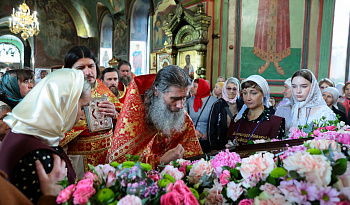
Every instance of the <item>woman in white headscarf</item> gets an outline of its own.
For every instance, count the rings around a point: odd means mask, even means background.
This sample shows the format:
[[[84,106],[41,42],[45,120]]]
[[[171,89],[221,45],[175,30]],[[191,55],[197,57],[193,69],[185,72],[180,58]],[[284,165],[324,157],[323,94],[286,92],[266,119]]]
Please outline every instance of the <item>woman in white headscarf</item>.
[[[228,135],[229,139],[241,145],[247,144],[249,140],[280,138],[284,137],[285,130],[284,132],[285,127],[284,118],[276,116],[270,114],[269,103],[270,94],[269,93],[269,87],[267,81],[262,77],[258,75],[252,75],[247,78],[242,84],[242,92],[244,103],[243,107],[234,119],[234,123],[231,124],[228,130]]]
[[[230,125],[234,115],[236,115],[241,108],[243,103],[239,98],[240,84],[237,78],[231,77],[224,84],[222,90],[222,98],[219,99],[212,105],[209,117],[208,126],[209,141],[212,150],[218,150],[225,149],[225,145],[226,145],[228,141],[227,132],[229,125]]]
[[[60,140],[64,139],[64,134],[72,129],[73,125],[80,119],[84,119],[84,107],[88,105],[91,99],[91,95],[90,84],[84,78],[83,72],[75,69],[61,69],[49,75],[33,88],[28,94],[8,115],[4,120],[12,129],[5,137],[0,147],[0,167],[8,176],[9,181],[19,189],[32,203],[36,204],[41,195],[40,186],[35,166],[36,160],[39,160],[43,165],[47,173],[51,172],[53,165],[53,159],[52,154],[57,154],[63,159],[67,166],[67,176],[70,183],[74,183],[75,178],[75,174],[71,164],[67,156],[59,145]]]
[[[338,108],[337,102],[339,97],[339,91],[334,87],[328,87],[322,90],[322,96],[326,103],[329,108],[337,115],[339,115],[339,120],[344,122],[347,124],[348,124],[346,116],[346,113],[344,112],[339,109]]]
[[[295,127],[299,125],[303,126],[307,124],[311,124],[314,120],[318,120],[324,116],[327,120],[335,120],[336,118],[334,113],[326,104],[322,96],[317,80],[312,72],[306,69],[302,69],[295,72],[292,77],[292,101],[293,105],[292,110],[292,127]]]
[[[284,97],[282,101],[279,104],[276,110],[275,115],[278,116],[285,118],[285,130],[289,130],[292,124],[292,116],[291,112],[292,108],[292,103],[291,99],[292,95],[291,87],[291,78],[288,78],[284,83],[284,87],[283,91]]]

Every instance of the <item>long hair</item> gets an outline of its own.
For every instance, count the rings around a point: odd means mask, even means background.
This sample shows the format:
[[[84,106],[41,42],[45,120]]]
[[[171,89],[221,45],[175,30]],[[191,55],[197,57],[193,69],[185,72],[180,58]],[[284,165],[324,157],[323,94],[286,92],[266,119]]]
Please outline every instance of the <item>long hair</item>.
[[[72,67],[79,59],[84,58],[88,58],[92,59],[95,63],[96,69],[96,75],[97,73],[96,79],[99,79],[101,74],[100,75],[100,70],[95,58],[94,53],[88,48],[84,46],[74,46],[67,51],[65,58],[65,62],[64,67],[67,68],[72,68]]]
[[[168,91],[170,87],[176,87],[183,88],[187,87],[191,85],[191,80],[189,76],[187,75],[185,71],[178,66],[174,65],[168,65],[163,68],[158,72],[152,85],[149,90],[146,91],[145,98],[145,100],[146,110],[152,102],[152,100],[155,96],[155,92],[156,90],[161,93],[163,94],[167,92]]]

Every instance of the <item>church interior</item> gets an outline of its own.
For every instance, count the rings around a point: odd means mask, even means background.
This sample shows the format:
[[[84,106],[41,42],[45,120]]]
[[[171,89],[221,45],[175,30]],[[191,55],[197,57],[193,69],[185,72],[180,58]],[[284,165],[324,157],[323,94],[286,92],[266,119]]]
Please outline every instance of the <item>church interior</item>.
[[[4,72],[6,67],[16,69],[28,67],[33,70],[38,78],[41,70],[49,72],[62,68],[65,54],[69,48],[75,45],[83,45],[92,49],[101,67],[115,67],[119,60],[129,60],[132,66],[132,71],[135,75],[155,73],[165,65],[174,64],[193,72],[193,78],[209,79],[212,89],[219,76],[236,77],[241,80],[253,74],[259,74],[269,82],[271,95],[278,99],[282,99],[283,82],[299,69],[307,68],[313,72],[317,79],[329,78],[336,83],[348,81],[349,53],[348,39],[349,35],[349,13],[346,0],[303,0],[283,1],[277,5],[277,1],[255,0],[100,0],[75,1],[67,0],[25,0],[31,13],[36,12],[38,26],[32,35],[24,39],[21,31],[14,34],[13,22],[8,20],[24,1],[18,0],[3,0],[0,4],[0,45],[1,53],[0,67]],[[268,13],[259,12],[263,9],[267,9]],[[274,16],[283,15],[280,19]],[[271,50],[268,46],[277,48]]]

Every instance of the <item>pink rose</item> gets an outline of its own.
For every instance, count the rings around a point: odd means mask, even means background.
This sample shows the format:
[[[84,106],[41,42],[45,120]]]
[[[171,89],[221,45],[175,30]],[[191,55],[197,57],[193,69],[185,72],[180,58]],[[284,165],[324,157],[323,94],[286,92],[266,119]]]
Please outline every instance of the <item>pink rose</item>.
[[[108,175],[106,183],[106,187],[110,187],[113,186],[117,178],[116,179],[116,174],[113,172],[109,172]]]
[[[177,192],[171,191],[173,192],[169,192],[161,196],[161,205],[180,205],[182,204],[181,202],[181,198],[182,198]]]
[[[185,205],[199,205],[198,201],[197,200],[193,194],[191,193],[187,193],[185,196],[183,203]]]
[[[335,131],[336,127],[334,126],[326,126],[326,128],[325,126],[326,130],[331,131]]]
[[[210,161],[209,162],[204,160],[205,159],[201,159],[201,160],[193,164],[193,165],[189,173],[188,181],[193,184],[195,184],[199,182],[201,177],[204,176],[204,173],[208,176],[212,174],[214,170],[214,169]]]
[[[73,194],[74,200],[73,198],[73,203],[76,204],[86,204],[91,196],[96,193],[96,192],[94,188],[89,186],[82,186],[78,188],[78,185],[76,189],[76,190]]]
[[[172,191],[173,191],[173,188],[174,186],[172,182],[170,182],[167,186],[166,188],[167,192]]]
[[[177,169],[182,172],[184,175],[185,177],[186,173],[186,170],[187,172],[186,167],[187,166],[182,166]]]
[[[77,186],[75,187],[78,189],[81,187],[90,186],[88,187],[93,187],[93,180],[92,180],[88,178],[89,179],[84,179],[78,182]]]
[[[264,181],[275,167],[276,165],[274,161],[274,155],[270,153],[266,152],[267,153],[261,153],[261,152],[246,158],[242,159],[242,164],[240,170],[242,177],[247,180],[248,179],[253,178],[257,179],[261,177]]]
[[[181,196],[185,196],[188,193],[192,193],[188,187],[186,186],[182,180],[177,180],[179,181],[176,181],[174,185],[173,190],[174,191],[178,192]]]
[[[66,188],[61,191],[58,196],[56,200],[57,204],[65,203],[66,202],[71,198],[72,194],[74,191],[76,187],[76,186],[77,185],[73,184],[71,185],[70,185]]]
[[[222,174],[221,174],[219,178],[220,182],[223,186],[229,183],[230,181],[230,172],[228,170],[224,170]]]
[[[142,205],[142,200],[137,196],[131,195],[127,195],[121,199],[117,204],[118,205]]]
[[[253,199],[244,199],[240,201],[238,205],[251,205],[253,203]]]
[[[184,173],[180,171],[179,170],[179,169],[174,167],[170,165],[166,165],[166,166],[161,173],[162,177],[164,174],[168,174],[173,177],[174,177],[175,180],[178,181],[176,180],[181,180],[184,175]]]

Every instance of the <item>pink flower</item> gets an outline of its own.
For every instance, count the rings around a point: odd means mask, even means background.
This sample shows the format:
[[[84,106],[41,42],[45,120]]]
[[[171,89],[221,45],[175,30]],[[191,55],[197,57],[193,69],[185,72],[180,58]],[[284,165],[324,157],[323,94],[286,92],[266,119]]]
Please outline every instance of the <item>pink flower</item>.
[[[226,200],[221,193],[222,191],[222,187],[215,179],[215,183],[213,187],[209,190],[209,194],[206,197],[205,205],[218,205],[225,204],[226,202]]]
[[[336,127],[334,126],[326,126],[326,128],[325,126],[326,130],[331,131],[335,131]]]
[[[161,205],[180,205],[182,204],[180,198],[181,200],[181,198],[177,192],[169,192],[161,196]]]
[[[275,186],[269,183],[265,183],[264,185],[260,186],[260,190],[264,191],[269,194],[274,195],[276,193],[280,193],[280,190]]]
[[[288,200],[289,202],[296,203],[299,201],[298,197],[298,193],[296,191],[297,189],[295,183],[294,185],[294,181],[296,180],[292,179],[288,181],[281,181],[280,185],[278,187],[280,190]]]
[[[192,193],[188,187],[186,186],[182,180],[179,180],[175,182],[173,189],[173,191],[175,191],[181,195],[181,196],[185,196],[187,193],[191,193],[192,195]]]
[[[179,170],[179,169],[174,167],[171,165],[166,165],[166,166],[161,173],[162,177],[164,174],[168,174],[173,177],[174,177],[175,180],[178,181],[176,180],[181,180],[184,175],[184,173],[180,171]]]
[[[220,177],[219,176],[220,182],[223,186],[224,185],[228,184],[230,181],[230,172],[228,170],[224,170]]]
[[[96,174],[90,172],[86,172],[84,176],[85,179],[91,179],[93,181],[97,180],[98,178]]]
[[[301,204],[307,204],[308,201],[313,201],[317,199],[318,198],[317,193],[318,195],[318,191],[316,187],[316,186],[308,182],[301,181],[301,183],[295,180],[293,181],[296,186],[296,192],[298,196],[298,200],[300,200],[296,203]]]
[[[76,187],[76,185],[74,184],[71,185],[61,191],[58,196],[56,200],[57,204],[65,203],[66,202],[71,198],[72,194],[74,191]]]
[[[158,174],[152,174],[154,175],[149,175],[149,179],[150,178],[155,182],[157,182],[160,178]]]
[[[233,182],[231,182],[227,184],[227,196],[234,201],[238,201],[237,200],[242,194],[244,189],[242,188],[241,183],[236,184]]]
[[[240,171],[243,178],[247,180],[248,179],[252,177],[256,179],[263,178],[261,179],[265,180],[271,172],[275,167],[276,166],[274,162],[274,155],[270,153],[266,152],[267,153],[261,153],[261,152],[256,154],[242,160],[242,164],[240,168]]]
[[[182,172],[184,175],[185,177],[186,173],[186,170],[187,172],[186,167],[187,166],[182,166],[177,169]]]
[[[331,177],[332,168],[330,164],[330,163],[325,156],[321,155],[311,155],[311,154],[307,152],[301,153],[299,152],[294,155],[290,156],[282,162],[284,162],[284,168],[285,168],[289,171],[295,170],[299,174],[303,177],[305,176],[307,181],[316,185],[317,187],[326,186],[330,183]]]
[[[195,184],[199,182],[201,177],[204,176],[204,173],[208,176],[212,174],[214,169],[210,161],[209,162],[204,160],[205,159],[201,159],[201,160],[197,162],[194,164],[193,165],[189,173],[188,181],[193,184]]]
[[[73,203],[76,204],[86,204],[91,196],[96,192],[94,188],[90,186],[80,186],[79,189],[77,185],[76,191],[73,194]]]
[[[301,130],[300,130],[296,127],[291,127],[289,131],[290,131],[290,133],[288,137],[290,138],[288,139],[299,139],[301,137],[305,138],[305,136],[306,138],[308,134],[304,132]]]
[[[241,163],[242,160],[241,159],[239,155],[234,152],[229,152],[228,148],[227,150],[226,148],[225,152],[222,151],[217,154],[211,161],[212,164],[214,169],[219,178],[220,177],[222,169],[217,169],[220,168],[223,166],[227,166],[233,169],[235,168],[237,163]]]
[[[253,199],[244,199],[240,201],[238,205],[251,205],[253,203]]]
[[[327,149],[328,149],[330,145],[332,149],[335,150],[340,149],[340,145],[336,142],[333,140],[329,140],[322,138],[323,139],[317,138],[316,139],[307,141],[306,144],[308,144],[312,147],[310,148],[314,148],[322,150]]]
[[[341,202],[336,202],[336,205],[350,205],[350,202],[346,201],[339,201]]]
[[[190,162],[181,158],[181,159],[176,160],[177,164],[178,162],[180,166],[186,166],[190,164]]]
[[[141,200],[138,196],[131,195],[127,195],[121,199],[117,204],[118,205],[142,205],[142,201]]]
[[[166,188],[167,192],[172,191],[173,191],[173,184],[171,181],[167,186]]]
[[[78,189],[81,187],[90,186],[88,187],[93,187],[93,180],[92,180],[88,178],[89,179],[84,179],[78,182],[77,186],[75,187]]]
[[[113,186],[117,178],[116,179],[116,174],[113,172],[109,172],[107,178],[106,182],[106,186],[107,188]]]
[[[254,198],[254,205],[287,205],[292,203],[288,203],[288,202],[285,197],[280,194],[278,194],[270,195],[265,192],[261,192],[263,193],[259,195],[259,197]],[[261,198],[261,195],[265,193],[268,196],[264,196],[266,197]]]
[[[340,202],[340,200],[338,196],[339,195],[339,191],[338,193],[337,190],[331,187],[325,187],[327,188],[321,187],[318,193],[319,198],[317,199],[320,200],[320,205],[332,205],[336,203],[334,202]]]
[[[342,194],[349,202],[350,200],[350,187],[344,187],[340,189],[341,196]]]
[[[108,164],[104,164],[106,165],[99,165],[95,167],[95,169],[98,175],[101,179],[106,180],[107,177],[109,172],[111,172],[115,173],[115,168]]]
[[[198,201],[197,200],[193,194],[191,193],[187,193],[185,196],[183,203],[185,205],[199,205]]]

